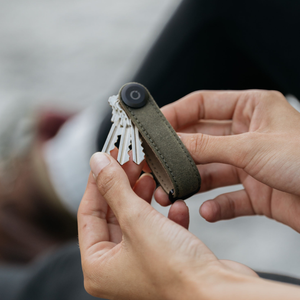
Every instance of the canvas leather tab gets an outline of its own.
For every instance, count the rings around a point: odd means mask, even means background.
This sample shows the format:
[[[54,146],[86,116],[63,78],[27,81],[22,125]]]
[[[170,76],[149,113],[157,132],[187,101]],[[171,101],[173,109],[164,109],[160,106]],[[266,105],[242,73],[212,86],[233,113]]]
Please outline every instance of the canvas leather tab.
[[[172,202],[179,199],[186,199],[199,191],[201,184],[201,178],[198,170],[193,160],[188,151],[170,124],[161,112],[148,90],[144,87],[147,92],[147,100],[145,105],[140,108],[136,108],[130,107],[123,102],[121,98],[121,92],[125,85],[119,91],[120,104],[131,120],[138,129],[142,139],[146,160],[155,177],[169,197]]]

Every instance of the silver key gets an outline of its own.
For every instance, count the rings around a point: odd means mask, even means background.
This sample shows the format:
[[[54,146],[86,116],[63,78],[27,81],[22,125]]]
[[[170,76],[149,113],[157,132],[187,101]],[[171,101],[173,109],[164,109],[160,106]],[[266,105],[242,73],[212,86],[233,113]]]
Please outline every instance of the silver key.
[[[122,115],[120,125],[122,129],[121,133],[121,137],[118,155],[118,157],[117,159],[121,165],[122,165],[128,161],[129,161],[129,156],[128,151],[129,153],[129,147],[131,143],[130,134],[131,125],[131,121],[127,116],[126,114]]]
[[[142,142],[140,138],[138,129],[137,127],[133,125],[131,129],[132,148],[133,157],[133,161],[138,164],[139,164],[144,160],[144,156],[145,156],[143,151]]]
[[[111,96],[108,101],[112,109],[112,118],[111,120],[113,123],[104,145],[102,151],[110,154],[110,151],[114,149],[115,144],[118,140],[118,137],[121,136],[119,148],[118,158],[117,159],[121,165],[129,161],[129,153],[128,155],[130,145],[132,146],[133,160],[136,164],[140,164],[144,158],[144,154],[141,140],[139,134],[138,128],[132,123],[130,119],[121,107],[119,100],[117,96]]]
[[[121,117],[115,106],[116,100],[117,100],[117,96],[113,96],[109,98],[109,103],[112,107],[112,118],[111,120],[113,123],[110,130],[104,145],[102,151],[103,152],[110,154],[110,151],[113,150],[120,134],[119,125],[121,121]]]

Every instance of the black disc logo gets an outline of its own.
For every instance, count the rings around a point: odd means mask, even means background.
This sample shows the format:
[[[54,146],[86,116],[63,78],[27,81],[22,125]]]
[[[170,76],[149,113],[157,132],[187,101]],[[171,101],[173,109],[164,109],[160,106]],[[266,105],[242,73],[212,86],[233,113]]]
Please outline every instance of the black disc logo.
[[[134,100],[138,100],[141,96],[140,92],[136,91],[138,90],[133,90],[132,92],[131,90],[130,97]]]

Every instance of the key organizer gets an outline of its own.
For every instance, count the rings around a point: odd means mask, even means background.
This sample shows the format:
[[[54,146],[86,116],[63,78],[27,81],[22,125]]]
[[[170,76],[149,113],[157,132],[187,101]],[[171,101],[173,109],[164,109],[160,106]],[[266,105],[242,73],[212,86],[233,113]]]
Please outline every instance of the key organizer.
[[[199,191],[201,184],[201,178],[197,168],[191,156],[172,127],[162,113],[149,92],[143,85],[136,83],[128,83],[123,86],[119,92],[120,105],[130,119],[133,124],[137,127],[141,137],[146,160],[154,175],[164,190],[168,195],[171,202],[180,199],[186,199]]]

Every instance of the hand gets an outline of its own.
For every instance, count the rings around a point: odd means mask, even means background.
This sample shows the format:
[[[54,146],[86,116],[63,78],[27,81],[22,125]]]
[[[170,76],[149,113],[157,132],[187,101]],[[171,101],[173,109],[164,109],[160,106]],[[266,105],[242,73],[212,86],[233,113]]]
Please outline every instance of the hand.
[[[117,162],[110,156],[98,152],[91,158],[91,168],[97,180],[90,174],[86,191],[81,203],[78,214],[79,238],[85,285],[88,292],[95,296],[113,299],[197,299],[201,293],[201,299],[214,295],[213,287],[238,280],[247,281],[249,277],[257,280],[255,272],[244,266],[233,262],[219,261],[207,247],[196,237],[186,230],[188,222],[188,209],[183,201],[177,201],[170,209],[169,220],[151,207],[150,202],[155,186],[154,179],[146,174],[138,179],[142,166],[137,166],[131,161],[124,165],[124,171]],[[228,285],[228,294],[232,296],[232,286]]]
[[[251,91],[223,92],[195,92],[172,104],[165,106],[162,110],[168,120],[180,136],[198,166],[202,179],[201,192],[220,187],[242,183],[244,190],[223,194],[212,200],[205,202],[200,209],[201,214],[207,221],[215,221],[247,215],[261,214],[290,226],[300,233],[300,186],[299,182],[300,174],[300,114],[293,108],[279,92],[250,90]],[[155,195],[157,201],[163,205],[169,205],[168,197],[159,188]]]

